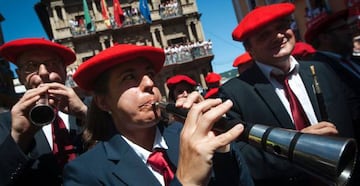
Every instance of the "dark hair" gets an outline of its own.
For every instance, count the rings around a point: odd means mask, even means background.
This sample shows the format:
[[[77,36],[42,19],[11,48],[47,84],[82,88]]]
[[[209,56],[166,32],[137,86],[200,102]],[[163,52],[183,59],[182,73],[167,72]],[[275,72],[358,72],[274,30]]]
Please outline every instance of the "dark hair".
[[[111,115],[107,112],[99,108],[96,103],[94,98],[91,102],[87,115],[85,122],[85,127],[83,135],[84,141],[84,148],[89,149],[93,146],[99,141],[105,141],[110,139],[116,132]],[[109,70],[101,74],[97,79],[94,84],[94,88],[93,95],[104,95],[108,93],[109,87],[107,83],[109,82],[109,78],[110,70]]]

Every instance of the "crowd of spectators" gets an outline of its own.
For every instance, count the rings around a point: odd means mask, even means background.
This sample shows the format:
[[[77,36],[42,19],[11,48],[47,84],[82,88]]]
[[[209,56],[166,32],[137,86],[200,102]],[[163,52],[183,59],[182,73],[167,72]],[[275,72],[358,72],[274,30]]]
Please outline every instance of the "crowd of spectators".
[[[190,42],[182,44],[177,44],[166,47],[165,50],[166,58],[165,65],[184,62],[192,60],[199,57],[208,55],[212,54],[212,42],[210,39],[206,41]]]
[[[169,0],[171,1],[162,2],[159,6],[159,13],[161,17],[162,18],[166,18],[180,15],[181,14],[179,10],[180,10],[178,6],[179,6],[177,0]]]
[[[138,8],[132,7],[133,8],[124,9],[124,14],[123,12],[124,18],[123,26],[133,25],[145,23],[146,22],[142,15],[141,14]]]

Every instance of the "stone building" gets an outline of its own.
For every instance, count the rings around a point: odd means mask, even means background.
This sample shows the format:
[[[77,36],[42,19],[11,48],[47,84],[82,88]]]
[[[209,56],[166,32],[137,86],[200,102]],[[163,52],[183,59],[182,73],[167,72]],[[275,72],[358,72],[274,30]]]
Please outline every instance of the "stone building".
[[[206,87],[204,78],[208,72],[212,71],[211,61],[214,57],[211,50],[212,44],[210,40],[205,39],[200,19],[201,15],[198,11],[196,0],[142,0],[138,1],[130,0],[42,0],[34,6],[38,16],[49,38],[54,41],[60,43],[73,49],[77,55],[77,61],[72,65],[68,67],[68,71],[69,83],[72,84],[71,79],[71,75],[81,63],[107,48],[117,44],[128,43],[142,45],[148,45],[163,48],[166,53],[166,59],[165,66],[160,75],[156,81],[163,95],[166,96],[168,91],[165,83],[168,78],[176,74],[187,74],[198,82],[201,86]],[[145,19],[139,8],[141,2],[145,2],[148,7],[150,19]]]

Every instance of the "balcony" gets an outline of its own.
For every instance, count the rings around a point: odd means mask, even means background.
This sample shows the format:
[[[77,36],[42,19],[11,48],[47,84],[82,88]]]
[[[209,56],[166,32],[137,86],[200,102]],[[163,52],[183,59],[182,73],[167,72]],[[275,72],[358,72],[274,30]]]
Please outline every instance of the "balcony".
[[[159,14],[162,20],[163,19],[170,19],[176,17],[182,16],[182,12],[180,7],[179,9],[179,5],[177,1],[173,1],[175,2],[165,3],[160,4],[159,9]]]
[[[164,66],[168,65],[186,63],[186,62],[190,62],[196,59],[204,57],[213,55],[212,50],[212,44],[210,40],[208,41],[192,43],[184,45],[176,45],[172,47],[167,47],[165,50],[166,57]]]

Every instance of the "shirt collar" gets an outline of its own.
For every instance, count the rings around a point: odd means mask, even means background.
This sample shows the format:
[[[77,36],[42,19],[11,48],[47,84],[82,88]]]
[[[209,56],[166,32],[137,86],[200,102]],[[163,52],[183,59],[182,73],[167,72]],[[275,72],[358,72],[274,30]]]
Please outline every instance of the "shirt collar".
[[[271,77],[271,73],[274,73],[278,75],[284,74],[284,72],[278,68],[258,61],[255,61],[259,68],[266,77],[268,79],[272,78]],[[288,73],[290,72],[294,72],[291,74],[297,74],[299,70],[299,64],[293,56],[290,56],[290,69]]]
[[[146,163],[148,158],[152,152],[147,150],[144,148],[134,143],[126,138],[125,136],[121,135],[121,136],[130,146],[135,152],[142,160],[145,164]],[[160,131],[158,127],[156,127],[156,132],[154,141],[153,145],[153,149],[157,148],[168,149],[168,147],[165,140]]]

